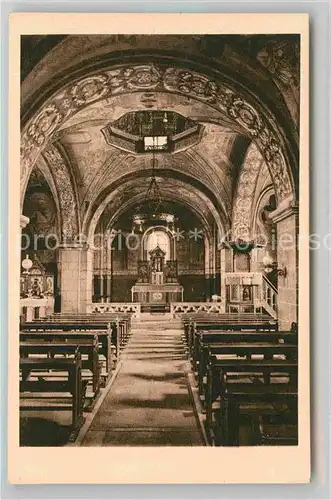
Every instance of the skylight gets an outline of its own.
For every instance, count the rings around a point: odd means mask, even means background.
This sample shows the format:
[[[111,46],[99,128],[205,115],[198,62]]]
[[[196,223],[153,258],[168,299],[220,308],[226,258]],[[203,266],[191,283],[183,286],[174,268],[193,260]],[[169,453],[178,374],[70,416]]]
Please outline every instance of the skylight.
[[[145,136],[144,139],[144,150],[146,151],[155,150],[159,151],[160,150],[167,150],[168,144],[168,140],[167,136]]]

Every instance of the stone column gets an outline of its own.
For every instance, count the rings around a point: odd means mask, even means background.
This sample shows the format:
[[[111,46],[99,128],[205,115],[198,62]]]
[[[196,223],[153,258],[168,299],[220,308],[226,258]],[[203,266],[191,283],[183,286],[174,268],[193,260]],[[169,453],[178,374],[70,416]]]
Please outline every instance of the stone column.
[[[288,330],[291,326],[291,322],[297,322],[298,318],[298,236],[299,232],[298,223],[298,208],[294,203],[292,198],[281,203],[276,210],[270,213],[270,217],[277,226],[277,268],[282,270],[286,269],[286,276],[278,275],[278,318],[280,330]]]
[[[64,246],[59,249],[60,272],[61,276],[60,284],[61,294],[61,312],[74,313],[85,312],[89,312],[89,305],[92,301],[93,263],[93,250],[84,245],[78,244],[76,245]]]
[[[106,254],[106,300],[107,302],[111,302],[111,274],[112,270],[111,269],[112,259],[112,255],[111,240],[107,238],[106,241],[106,250],[105,248]]]
[[[226,312],[226,273],[228,270],[226,266],[227,257],[227,253],[233,251],[230,249],[225,245],[222,245],[218,251],[220,251],[220,286],[219,295],[221,296],[222,312]]]

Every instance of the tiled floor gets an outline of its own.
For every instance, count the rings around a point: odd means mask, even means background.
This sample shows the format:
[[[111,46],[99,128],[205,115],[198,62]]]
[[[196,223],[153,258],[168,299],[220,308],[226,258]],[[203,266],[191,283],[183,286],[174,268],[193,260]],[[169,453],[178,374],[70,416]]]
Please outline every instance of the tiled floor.
[[[136,446],[203,446],[204,442],[198,427],[189,393],[185,372],[186,360],[181,330],[146,330],[140,329],[134,331],[122,357],[123,365],[119,374],[114,384],[104,400],[82,442],[82,446],[121,446],[125,445]]]

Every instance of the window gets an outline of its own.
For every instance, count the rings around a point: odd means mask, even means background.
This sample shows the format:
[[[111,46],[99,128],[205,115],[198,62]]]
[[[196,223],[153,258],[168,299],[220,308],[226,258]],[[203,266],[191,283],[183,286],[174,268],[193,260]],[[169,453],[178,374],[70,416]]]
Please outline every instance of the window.
[[[169,237],[167,233],[161,230],[157,230],[148,234],[146,248],[147,246],[147,255],[149,255],[149,252],[153,250],[158,246],[159,246],[159,248],[165,252],[165,261],[170,260],[171,256],[170,255],[170,242]]]
[[[154,150],[158,151],[161,150],[167,150],[168,144],[168,140],[167,136],[145,136],[144,139],[144,149],[145,151]]]

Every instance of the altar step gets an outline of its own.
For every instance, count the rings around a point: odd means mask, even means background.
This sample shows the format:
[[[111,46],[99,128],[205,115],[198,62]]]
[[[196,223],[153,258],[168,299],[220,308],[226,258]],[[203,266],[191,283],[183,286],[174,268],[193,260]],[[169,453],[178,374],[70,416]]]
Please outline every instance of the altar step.
[[[169,313],[162,314],[158,314],[142,313],[139,318],[132,318],[131,327],[132,331],[138,331],[142,332],[147,331],[152,331],[156,332],[158,331],[162,334],[163,331],[174,330],[182,330],[182,323],[180,319],[175,318]]]
[[[156,321],[174,319],[173,314],[169,312],[160,313],[156,313],[144,312],[140,314],[139,320],[142,321]],[[134,318],[132,319],[136,319],[138,318]]]

